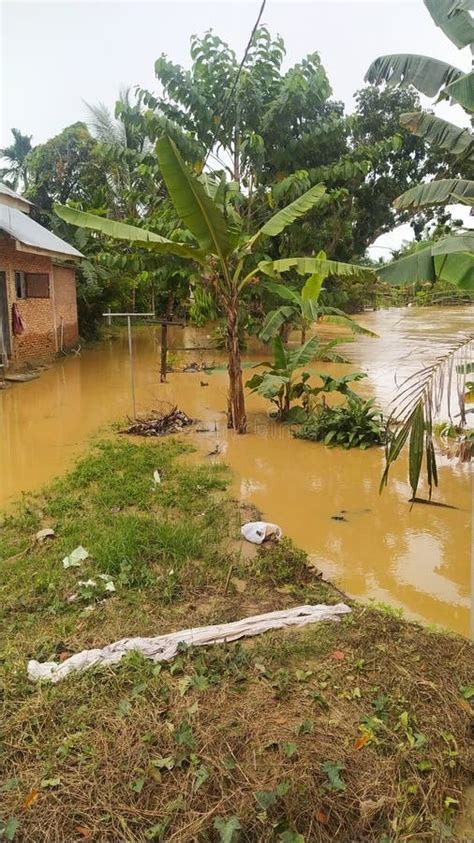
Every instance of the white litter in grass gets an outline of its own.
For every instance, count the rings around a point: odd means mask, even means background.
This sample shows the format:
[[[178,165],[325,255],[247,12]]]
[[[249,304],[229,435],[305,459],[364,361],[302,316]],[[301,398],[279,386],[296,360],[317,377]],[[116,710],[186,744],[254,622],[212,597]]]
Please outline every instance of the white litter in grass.
[[[155,484],[158,485],[161,483],[161,477],[158,471],[159,470],[155,470],[153,474],[153,479]]]
[[[85,581],[78,581],[78,585],[84,587],[96,587],[97,585],[96,581],[92,579],[89,579]]]
[[[282,536],[282,530],[278,525],[261,521],[256,522],[251,522],[244,524],[241,528],[241,535],[248,541],[255,544],[260,544],[264,541],[270,538],[279,541]]]
[[[69,555],[63,558],[62,562],[65,569],[72,567],[80,567],[81,562],[89,558],[89,554],[87,550],[81,545],[73,550]]]
[[[55,531],[51,528],[44,528],[36,533],[35,537],[36,541],[42,543],[45,539],[50,538],[55,538]]]
[[[131,651],[139,651],[146,657],[157,662],[170,660],[177,654],[180,643],[190,646],[203,646],[234,641],[243,637],[251,637],[271,630],[293,626],[300,626],[325,620],[338,620],[338,616],[351,612],[350,608],[344,603],[333,605],[306,605],[246,618],[232,623],[187,629],[151,638],[124,638],[101,649],[85,650],[67,659],[63,663],[49,662],[40,663],[34,660],[28,661],[28,677],[33,680],[46,680],[56,683],[72,672],[79,671],[99,666],[117,664],[125,654]]]
[[[105,587],[104,585],[105,590],[112,592],[115,592],[116,590],[114,583],[112,579],[109,575],[105,574],[99,574],[98,577],[105,582]]]

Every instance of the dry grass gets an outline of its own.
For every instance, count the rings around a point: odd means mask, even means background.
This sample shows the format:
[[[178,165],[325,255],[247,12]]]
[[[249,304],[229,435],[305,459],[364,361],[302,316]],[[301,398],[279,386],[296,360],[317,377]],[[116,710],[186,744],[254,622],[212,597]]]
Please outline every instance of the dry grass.
[[[3,691],[0,763],[0,819],[17,818],[16,841],[50,843],[82,841],[249,841],[373,843],[460,840],[453,830],[465,787],[473,775],[472,710],[461,690],[473,682],[473,651],[469,643],[457,637],[432,633],[391,614],[357,605],[342,621],[268,634],[241,644],[186,651],[168,665],[156,666],[133,653],[119,667],[76,675],[55,686],[30,684],[25,677],[25,659],[58,657],[129,634],[153,634],[307,602],[339,602],[340,596],[306,567],[304,556],[287,541],[275,548],[244,556],[234,538],[239,510],[223,496],[222,469],[188,467],[175,443],[131,445],[122,441],[85,460],[73,476],[4,524],[5,545],[0,570],[0,586],[4,600]],[[67,604],[72,572],[57,571],[63,545],[29,549],[33,529],[53,518],[58,538],[69,546],[74,536],[98,520],[97,547],[105,553],[106,509],[123,507],[110,528],[110,567],[118,565],[117,534],[127,548],[138,518],[143,525],[141,555],[128,560],[128,578],[104,604],[89,596],[78,604]],[[146,519],[179,523],[181,516],[206,539],[196,544],[180,532],[156,532]],[[158,494],[133,480],[138,465],[140,474],[159,466],[166,480]],[[166,577],[170,565],[159,551],[165,538],[176,568],[171,584]],[[205,501],[196,492],[196,484],[206,488]],[[146,553],[152,540],[154,556]]]

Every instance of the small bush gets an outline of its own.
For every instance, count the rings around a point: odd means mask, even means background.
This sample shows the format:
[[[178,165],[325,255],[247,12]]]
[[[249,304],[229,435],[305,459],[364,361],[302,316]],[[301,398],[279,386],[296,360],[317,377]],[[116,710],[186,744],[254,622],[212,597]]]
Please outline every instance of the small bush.
[[[324,404],[317,407],[311,416],[295,434],[295,437],[312,441],[323,441],[325,445],[333,447],[338,445],[347,449],[357,447],[365,449],[373,445],[383,444],[385,440],[385,428],[382,413],[374,406],[374,399],[365,402],[357,398],[350,398],[343,405],[336,407],[330,407]]]

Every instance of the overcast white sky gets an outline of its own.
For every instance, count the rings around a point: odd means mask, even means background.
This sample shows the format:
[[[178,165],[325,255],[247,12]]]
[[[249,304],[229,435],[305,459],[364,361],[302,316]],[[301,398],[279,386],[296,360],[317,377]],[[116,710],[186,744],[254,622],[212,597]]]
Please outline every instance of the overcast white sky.
[[[9,143],[11,126],[33,135],[33,142],[42,142],[73,122],[87,118],[84,100],[93,103],[102,101],[113,107],[120,86],[137,84],[154,90],[154,61],[164,51],[176,62],[189,66],[189,38],[212,27],[241,56],[258,12],[260,1],[244,2],[233,0],[161,2],[154,0],[132,2],[67,0],[24,2],[20,0],[2,0],[0,7],[1,51],[0,142],[2,146]],[[363,0],[289,2],[285,0],[268,0],[263,19],[273,33],[282,35],[287,47],[286,67],[296,62],[309,52],[319,51],[333,87],[335,97],[344,101],[349,111],[353,106],[353,93],[364,85],[363,76],[372,59],[381,53],[412,52],[432,55],[468,70],[470,66],[469,50],[459,52],[435,25],[421,0]],[[443,105],[440,114],[455,122],[467,124],[460,108]]]

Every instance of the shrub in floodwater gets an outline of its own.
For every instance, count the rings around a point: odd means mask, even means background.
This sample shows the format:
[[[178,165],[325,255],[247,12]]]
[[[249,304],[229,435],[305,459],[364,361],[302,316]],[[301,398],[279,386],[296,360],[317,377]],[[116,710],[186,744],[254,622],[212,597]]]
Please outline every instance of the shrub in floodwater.
[[[330,407],[325,404],[318,405],[299,431],[295,432],[295,437],[312,441],[323,441],[326,446],[341,446],[347,449],[357,447],[365,449],[373,445],[384,444],[386,433],[382,412],[374,406],[374,399],[363,402],[360,398],[350,397],[344,404],[336,407]]]

